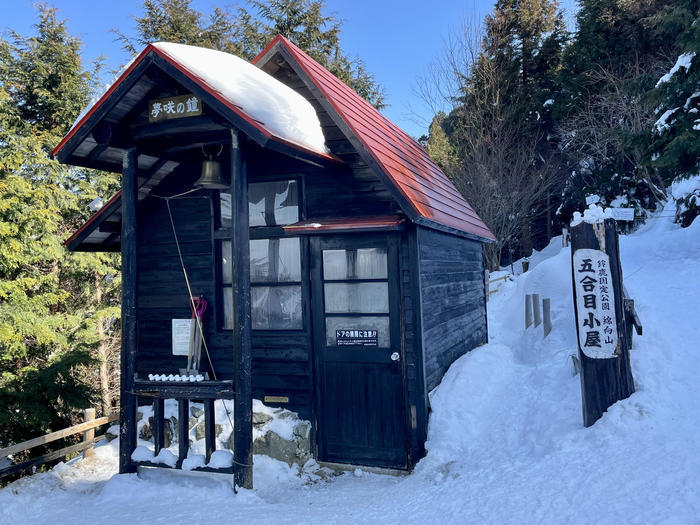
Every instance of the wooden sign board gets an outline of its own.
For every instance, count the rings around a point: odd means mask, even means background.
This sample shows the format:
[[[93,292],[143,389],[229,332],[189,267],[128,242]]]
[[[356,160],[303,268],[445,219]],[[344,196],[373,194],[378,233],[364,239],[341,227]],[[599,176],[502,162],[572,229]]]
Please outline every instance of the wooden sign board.
[[[266,396],[268,395],[264,396],[264,402],[267,403],[289,403],[289,397],[287,396]]]
[[[618,337],[615,307],[615,294],[610,269],[610,260],[608,255],[603,251],[592,249],[577,249],[573,255],[574,290],[576,303],[578,332],[580,349],[589,358],[604,359],[617,357]]]
[[[172,319],[172,354],[179,356],[188,356],[189,354],[190,342],[193,334],[195,319]]]
[[[159,99],[149,101],[148,109],[149,121],[151,123],[160,122],[166,120],[202,115],[202,103],[200,98],[192,94],[175,96]]]
[[[610,208],[611,213],[613,218],[618,221],[634,221],[635,209],[633,208]]]

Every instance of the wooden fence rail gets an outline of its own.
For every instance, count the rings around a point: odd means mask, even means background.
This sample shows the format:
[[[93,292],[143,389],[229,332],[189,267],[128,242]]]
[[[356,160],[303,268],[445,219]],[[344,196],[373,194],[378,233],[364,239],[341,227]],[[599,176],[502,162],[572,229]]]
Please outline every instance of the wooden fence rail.
[[[42,445],[77,434],[83,433],[83,439],[80,443],[57,450],[27,461],[0,469],[0,478],[29,469],[29,468],[42,465],[50,461],[75,453],[90,449],[94,443],[103,437],[94,435],[94,429],[103,425],[114,422],[119,420],[119,414],[115,413],[105,417],[94,419],[94,409],[89,409],[85,411],[86,422],[19,443],[0,450],[0,460],[10,455],[26,451],[38,446]]]

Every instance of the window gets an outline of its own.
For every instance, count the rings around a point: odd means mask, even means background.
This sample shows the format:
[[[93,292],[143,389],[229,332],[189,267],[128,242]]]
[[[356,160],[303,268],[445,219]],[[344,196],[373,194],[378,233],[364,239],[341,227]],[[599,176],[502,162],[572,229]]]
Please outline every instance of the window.
[[[249,214],[249,227],[270,226],[277,226],[291,224],[299,221],[299,195],[297,179],[280,181],[251,183],[248,186]],[[231,194],[220,192],[221,227],[230,228],[232,224]]]
[[[364,343],[338,339],[338,334],[358,332],[376,334],[373,346],[390,347],[389,288],[388,290],[387,252],[385,248],[361,248],[359,249],[339,249],[323,251],[323,267],[326,338],[326,346],[339,346],[343,344],[362,344]]]
[[[296,330],[303,329],[301,258],[301,242],[299,237],[267,237],[250,239],[251,308],[252,330]],[[252,237],[256,237],[256,229],[260,227],[290,224],[298,221],[300,217],[298,184],[296,180],[253,183],[249,184],[249,217]],[[221,240],[224,328],[231,329],[233,325],[233,307],[231,249],[231,240]],[[221,192],[220,211],[222,228],[231,227],[231,195]]]

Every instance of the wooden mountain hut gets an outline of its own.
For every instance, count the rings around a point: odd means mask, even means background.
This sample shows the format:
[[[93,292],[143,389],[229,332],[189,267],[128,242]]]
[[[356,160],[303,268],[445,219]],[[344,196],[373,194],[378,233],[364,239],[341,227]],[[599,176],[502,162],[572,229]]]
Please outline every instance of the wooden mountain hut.
[[[122,189],[65,242],[73,251],[121,251],[123,278],[120,472],[135,471],[136,411],[138,404],[154,403],[156,453],[162,446],[163,399],[178,399],[181,419],[179,466],[187,455],[188,404],[192,399],[205,402],[207,455],[214,451],[214,399],[234,399],[234,480],[238,486],[252,486],[252,398],[291,410],[312,422],[312,448],[318,461],[409,470],[424,454],[429,408],[428,395],[454,360],[487,340],[483,245],[495,237],[419,144],[290,41],[279,35],[250,63],[221,52],[168,43],[149,44],[95,104],[77,122],[52,153],[62,163],[122,173]],[[201,382],[183,372],[193,369],[181,331],[191,338],[192,301],[209,305],[194,325],[206,345],[197,369]],[[161,380],[166,373],[187,381]]]

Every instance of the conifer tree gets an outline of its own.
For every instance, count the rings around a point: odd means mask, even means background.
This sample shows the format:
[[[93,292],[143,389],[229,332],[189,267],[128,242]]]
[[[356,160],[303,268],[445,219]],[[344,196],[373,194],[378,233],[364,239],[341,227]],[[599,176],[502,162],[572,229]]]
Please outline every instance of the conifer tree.
[[[677,35],[676,41],[679,54],[673,67],[660,78],[649,95],[657,119],[651,131],[650,165],[658,170],[666,184],[698,175],[700,168],[700,143],[698,136],[700,125],[700,9],[699,0],[680,0],[668,6],[654,17],[657,33]],[[685,226],[689,225],[700,212],[700,187],[690,192],[676,195],[678,221]]]
[[[654,31],[653,16],[674,0],[647,0],[636,2],[613,0],[579,0],[576,35],[565,54],[561,77],[562,95],[555,107],[556,119],[561,125],[561,140],[571,168],[561,219],[570,220],[571,212],[584,206],[583,195],[598,194],[606,206],[614,201],[619,205],[636,207],[638,216],[655,207],[663,195],[663,184],[656,171],[646,161],[648,154],[648,131],[654,120],[653,108],[645,102],[645,94],[654,85],[669,56],[673,55],[675,44],[673,35]]]
[[[256,56],[278,33],[288,38],[380,110],[384,105],[384,93],[360,58],[349,56],[343,52],[340,44],[341,22],[336,16],[324,14],[325,4],[323,0],[250,0],[250,8],[240,7],[233,11],[217,8],[207,17],[191,6],[191,0],[144,0],[142,16],[136,18],[137,34],[134,38],[115,31],[124,48],[133,54],[149,43],[159,41],[169,41],[216,49],[234,54],[249,60]]]
[[[486,17],[483,36],[478,49],[467,49],[457,54],[472,58],[463,70],[455,68],[454,72],[461,86],[456,106],[441,123],[433,122],[427,143],[429,152],[439,147],[442,131],[448,135],[456,160],[451,166],[441,165],[498,238],[498,243],[488,248],[489,265],[493,268],[498,266],[503,248],[508,246],[521,256],[530,254],[533,247],[531,226],[539,208],[543,210],[542,222],[550,223],[553,202],[548,197],[560,177],[557,146],[549,140],[552,135],[551,103],[558,95],[558,72],[566,35],[562,17],[557,0],[498,0],[491,14]],[[546,235],[551,233],[551,228],[545,227]]]
[[[65,23],[57,19],[55,9],[42,5],[39,10],[35,36],[27,37],[12,32],[10,40],[0,40],[0,447],[63,426],[72,420],[75,409],[91,406],[94,394],[91,377],[100,340],[98,326],[114,328],[117,278],[106,284],[104,277],[118,275],[118,259],[108,255],[73,255],[66,252],[63,241],[87,215],[86,203],[97,195],[113,192],[117,182],[112,175],[65,167],[50,159],[49,154],[89,99],[96,71],[83,69],[80,57],[80,41],[69,35]],[[102,301],[95,301],[95,284],[98,280],[105,291]]]

